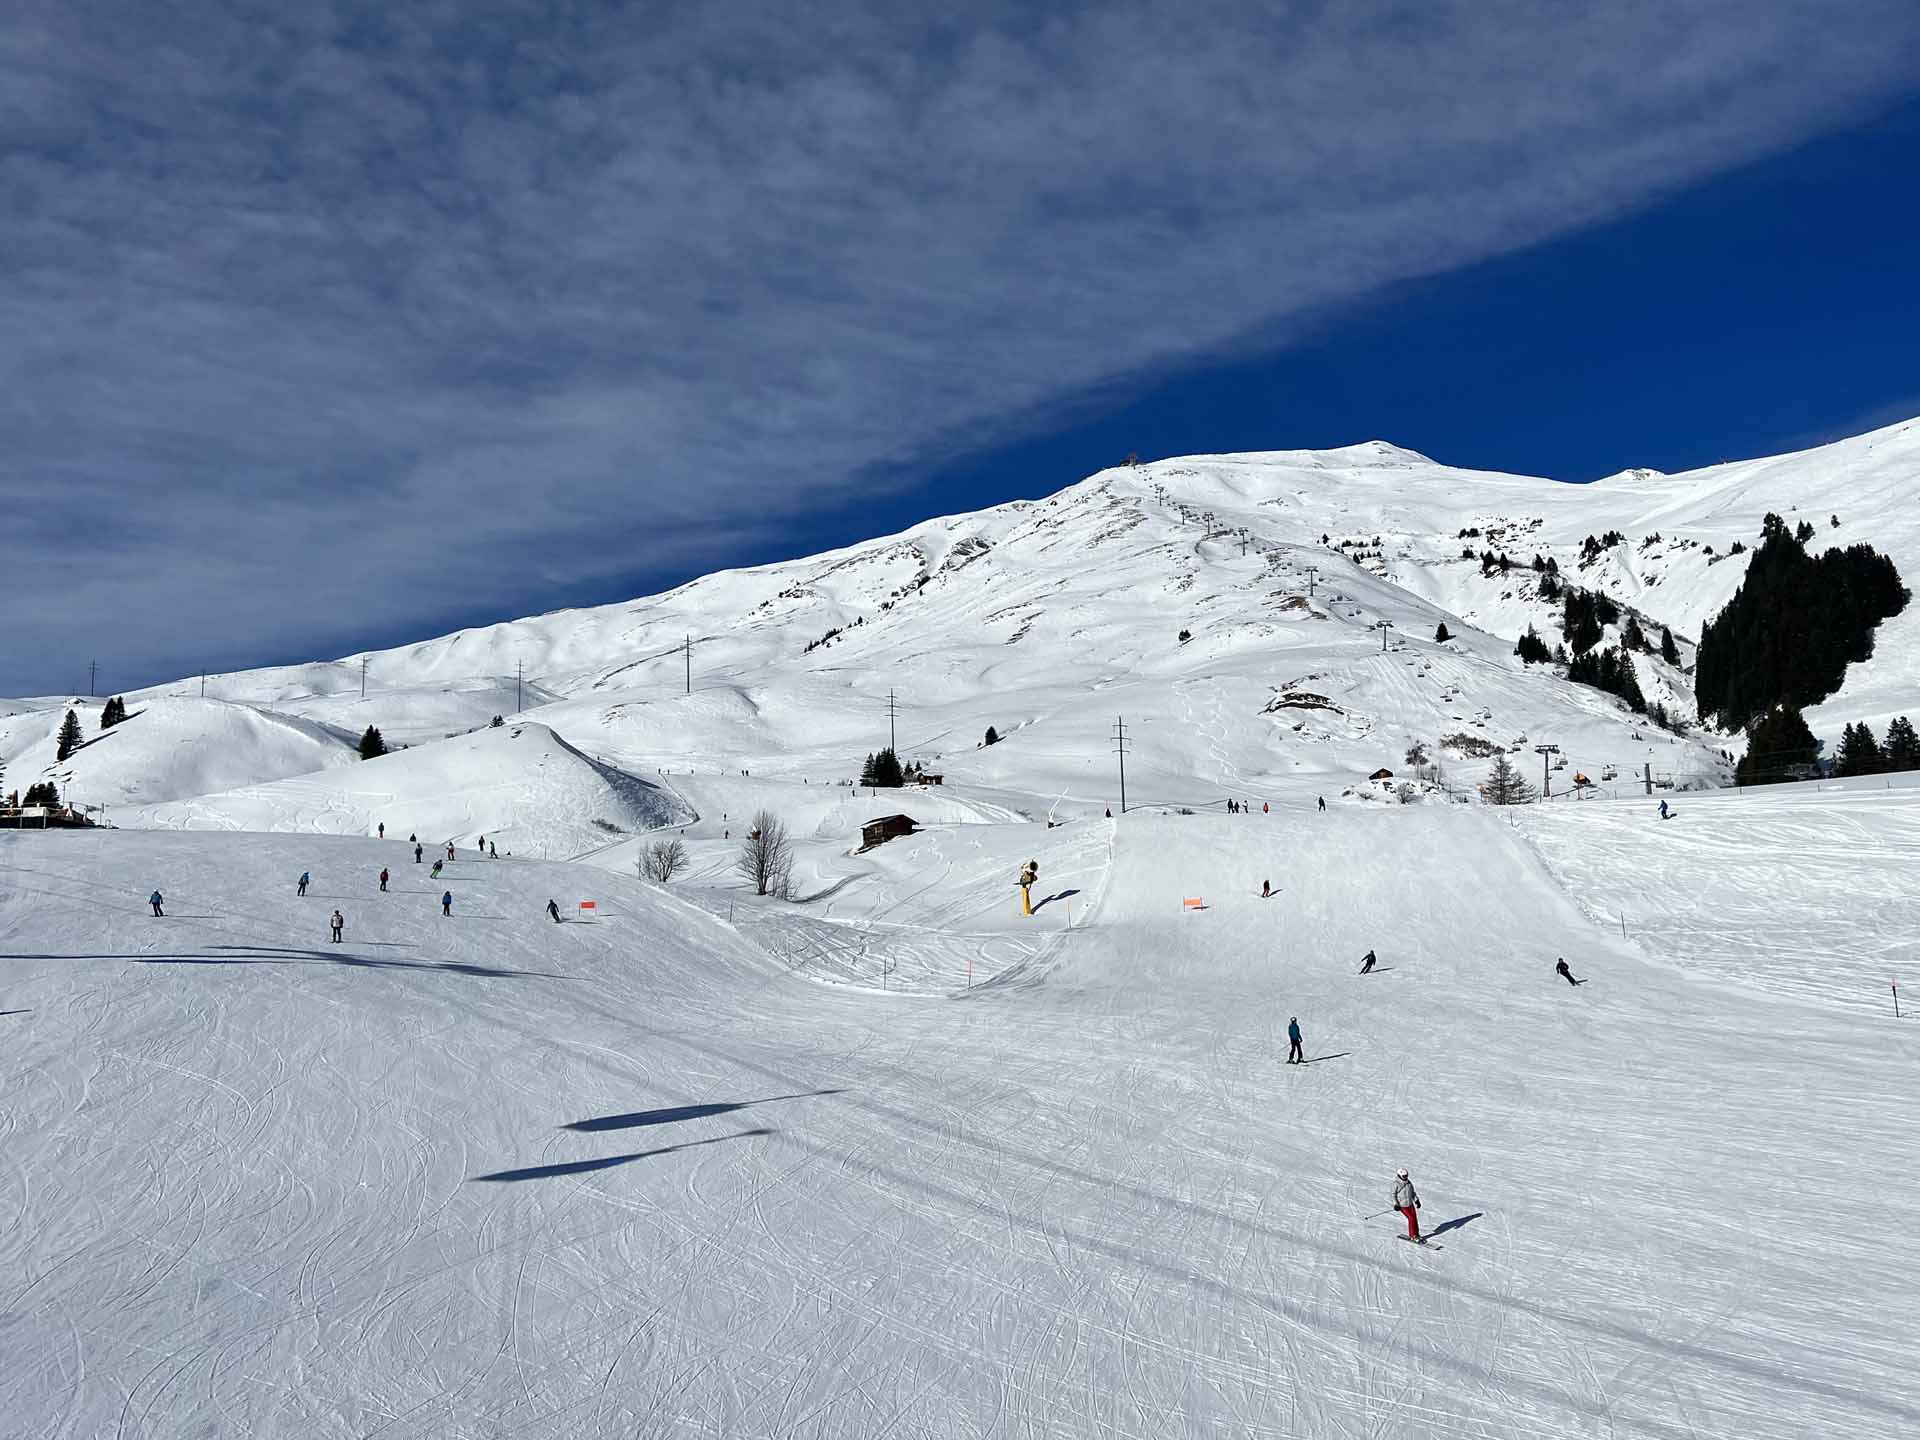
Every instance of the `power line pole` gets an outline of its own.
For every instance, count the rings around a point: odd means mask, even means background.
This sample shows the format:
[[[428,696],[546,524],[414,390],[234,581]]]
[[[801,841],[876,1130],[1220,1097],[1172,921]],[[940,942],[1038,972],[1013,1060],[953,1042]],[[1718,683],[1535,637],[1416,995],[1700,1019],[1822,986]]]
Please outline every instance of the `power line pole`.
[[[516,715],[523,712],[523,700],[522,695],[524,675],[524,661],[516,660]]]
[[[360,679],[360,698],[364,702],[366,690],[366,678],[369,661],[367,657],[363,657],[360,663],[361,672]]]
[[[1118,758],[1121,813],[1125,814],[1127,809],[1124,761],[1126,751],[1129,741],[1124,729],[1123,718],[1117,717],[1113,738],[1115,752]]]
[[[686,665],[685,693],[690,697],[691,691],[691,637],[690,632],[686,637],[684,645]]]
[[[95,684],[95,679],[97,671],[97,661],[90,660],[89,667],[89,696],[94,697],[96,693]]]
[[[897,714],[897,708],[894,691],[890,689],[888,698],[889,720],[889,750],[897,757],[896,720]]]
[[[206,676],[204,670],[200,676],[200,698],[205,698],[206,688]]]

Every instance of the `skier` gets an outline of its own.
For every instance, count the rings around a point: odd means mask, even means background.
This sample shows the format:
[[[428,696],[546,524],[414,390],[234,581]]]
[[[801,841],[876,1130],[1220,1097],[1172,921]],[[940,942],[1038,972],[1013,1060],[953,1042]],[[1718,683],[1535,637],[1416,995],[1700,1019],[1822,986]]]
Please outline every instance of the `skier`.
[[[1271,898],[1271,893],[1270,881],[1263,879],[1261,894],[1261,898]]]
[[[297,894],[305,897],[310,883],[310,872],[303,871],[297,882]]]
[[[451,907],[453,899],[449,890],[443,893],[441,902],[444,916],[450,916],[451,912]]]
[[[384,822],[380,822],[377,828],[378,838],[384,840]]]
[[[384,866],[379,875],[379,888],[381,892],[388,892],[390,875],[388,870]]]
[[[546,908],[550,916],[555,923],[561,923],[561,918],[559,910],[555,901],[550,899]]]
[[[484,858],[487,848],[487,844],[484,834],[478,837],[476,846],[477,852]]]
[[[1376,953],[1370,949],[1363,958],[1363,963],[1359,973],[1363,975],[1373,971],[1376,964]]]
[[[1263,801],[1262,812],[1264,814],[1270,813],[1270,803]]]
[[[164,918],[163,903],[163,897],[160,891],[156,889],[151,895],[149,900],[153,916]]]
[[[1302,1034],[1296,1016],[1289,1020],[1288,1031],[1290,1050],[1287,1064],[1306,1063],[1303,1050]]]
[[[344,917],[336,907],[330,918],[330,938],[333,943],[338,943],[342,941],[342,937],[344,925]]]
[[[415,852],[415,864],[421,863],[423,858],[423,846],[416,842],[414,846]]]
[[[496,845],[490,842],[488,848],[488,854],[490,859],[497,859],[498,857]]]
[[[1407,1239],[1420,1244],[1427,1243],[1419,1230],[1417,1213],[1421,1205],[1420,1199],[1410,1181],[1408,1172],[1404,1167],[1397,1171],[1393,1195],[1393,1205],[1405,1218],[1408,1230]]]
[[[410,833],[408,843],[418,846],[417,833]]]
[[[430,871],[430,878],[439,878],[441,874],[444,861],[437,859]]]
[[[1324,797],[1318,797],[1318,810],[1321,812],[1325,812],[1326,808]]]
[[[1227,813],[1231,815],[1234,813],[1235,803],[1231,798],[1227,802]]]
[[[453,842],[449,841],[446,848],[446,859],[449,864],[455,859],[455,847]]]
[[[1572,976],[1565,958],[1559,958],[1554,971],[1571,985],[1576,986],[1583,982]]]

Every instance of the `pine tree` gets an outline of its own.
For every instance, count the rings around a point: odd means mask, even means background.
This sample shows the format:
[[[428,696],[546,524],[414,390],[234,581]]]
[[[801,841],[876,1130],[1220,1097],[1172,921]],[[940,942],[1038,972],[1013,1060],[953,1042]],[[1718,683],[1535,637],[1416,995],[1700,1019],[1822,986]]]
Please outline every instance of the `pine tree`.
[[[865,758],[861,769],[858,783],[861,787],[872,788],[876,785],[875,776],[875,756],[870,752]]]
[[[1677,666],[1681,663],[1679,652],[1670,628],[1663,626],[1660,648],[1660,654],[1663,661],[1670,665]]]
[[[871,785],[876,788],[900,788],[904,782],[903,768],[894,751],[890,747],[882,750],[873,757],[873,768]]]
[[[1817,773],[1819,743],[1808,728],[1799,708],[1780,705],[1763,716],[1748,729],[1748,750],[1736,767],[1736,783],[1742,785],[1770,784],[1809,778]]]
[[[43,806],[57,808],[60,803],[57,787],[51,782],[42,782],[30,786],[21,802],[26,807]]]
[[[1534,798],[1534,790],[1503,753],[1495,757],[1488,779],[1479,786],[1480,792],[1489,804],[1506,806],[1527,803]]]
[[[1544,642],[1533,627],[1529,626],[1527,630],[1516,644],[1514,653],[1526,663],[1548,663],[1552,658]]]
[[[58,733],[56,743],[56,762],[65,762],[75,750],[83,744],[83,737],[80,723],[74,710],[68,709]]]
[[[1442,622],[1437,625],[1435,636],[1436,643],[1446,643],[1452,638],[1445,623]]]
[[[123,698],[116,696],[108,699],[102,707],[100,719],[100,727],[103,731],[125,720],[127,716],[125,703]]]
[[[1844,728],[1841,744],[1835,760],[1835,774],[1844,777],[1880,773],[1885,767],[1883,754],[1869,726],[1864,721]]]
[[[368,760],[382,756],[388,753],[383,737],[377,727],[369,725],[360,740],[358,750],[361,759]]]
[[[1888,771],[1907,771],[1920,769],[1920,736],[1916,735],[1915,728],[1907,717],[1901,716],[1889,723],[1882,754]]]
[[[1647,649],[1646,637],[1637,616],[1628,613],[1621,631],[1621,644],[1626,651]]]
[[[983,742],[984,746],[990,746],[996,744],[1000,739],[994,726],[989,725],[986,730]]]

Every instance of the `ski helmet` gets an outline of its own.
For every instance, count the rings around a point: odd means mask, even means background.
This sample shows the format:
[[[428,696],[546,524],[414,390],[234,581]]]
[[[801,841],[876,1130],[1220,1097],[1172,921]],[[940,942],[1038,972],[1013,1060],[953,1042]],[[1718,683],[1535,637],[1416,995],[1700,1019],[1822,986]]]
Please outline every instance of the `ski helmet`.
[[[1398,1179],[1406,1179],[1410,1177],[1406,1168],[1401,1168],[1396,1173]]]

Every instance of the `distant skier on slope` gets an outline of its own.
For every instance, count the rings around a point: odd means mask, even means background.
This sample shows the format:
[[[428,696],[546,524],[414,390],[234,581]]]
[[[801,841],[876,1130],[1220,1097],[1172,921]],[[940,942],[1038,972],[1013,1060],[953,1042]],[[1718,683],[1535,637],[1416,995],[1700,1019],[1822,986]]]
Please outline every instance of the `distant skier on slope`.
[[[414,846],[415,854],[415,864],[422,863],[423,855],[423,846],[416,842]]]
[[[1572,986],[1577,986],[1583,982],[1572,976],[1566,960],[1562,957],[1558,959],[1555,968],[1555,973],[1564,979]]]
[[[378,838],[384,840],[384,822],[380,822],[377,827]]]
[[[1363,958],[1363,963],[1359,973],[1363,975],[1370,973],[1374,970],[1377,962],[1376,952],[1369,950]]]
[[[1318,797],[1318,810],[1321,812],[1325,812],[1327,807],[1325,802],[1324,797]]]
[[[497,847],[494,843],[489,842],[488,849],[488,855],[490,859],[498,859]]]
[[[555,923],[561,923],[561,916],[556,902],[553,899],[549,899],[546,909],[550,916]]]
[[[1272,891],[1269,880],[1263,879],[1261,893],[1261,898],[1271,898]]]
[[[1291,1017],[1288,1026],[1288,1033],[1290,1045],[1290,1052],[1286,1064],[1305,1063],[1302,1035],[1297,1017]]]
[[[149,900],[153,916],[164,918],[163,897],[160,891],[156,889],[151,895]]]
[[[387,892],[389,887],[390,873],[384,866],[379,874],[379,888],[381,892]]]
[[[1659,806],[1659,815],[1662,820],[1669,819],[1671,814],[1668,802],[1664,799],[1662,799]]]
[[[1405,1217],[1408,1231],[1407,1238],[1415,1243],[1426,1244],[1425,1239],[1420,1233],[1417,1215],[1421,1205],[1419,1197],[1411,1183],[1407,1169],[1402,1168],[1397,1171],[1393,1195],[1393,1207]]]
[[[430,870],[430,879],[440,877],[444,862],[436,858],[436,861]]]
[[[310,884],[310,872],[303,871],[297,882],[297,895],[304,897],[307,893],[308,888]]]
[[[443,909],[443,915],[450,916],[453,899],[449,890],[443,893],[441,902]]]
[[[448,841],[446,849],[446,859],[449,864],[455,859],[455,847],[452,841]]]
[[[330,918],[330,941],[337,944],[342,941],[344,925],[344,918],[341,912],[336,907]]]

